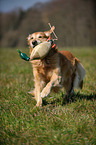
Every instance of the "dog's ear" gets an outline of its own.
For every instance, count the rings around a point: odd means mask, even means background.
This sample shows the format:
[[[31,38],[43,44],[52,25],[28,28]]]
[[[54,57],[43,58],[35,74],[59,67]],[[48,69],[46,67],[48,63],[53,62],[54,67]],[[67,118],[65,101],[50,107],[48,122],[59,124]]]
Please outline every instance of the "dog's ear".
[[[30,33],[29,36],[25,39],[30,40],[31,36]]]
[[[29,40],[30,42],[31,35],[29,34],[30,35],[26,38],[27,40],[28,46],[29,44]]]
[[[55,28],[55,26],[51,26],[53,27],[48,31],[46,31],[44,32],[47,37],[49,37],[54,30]]]

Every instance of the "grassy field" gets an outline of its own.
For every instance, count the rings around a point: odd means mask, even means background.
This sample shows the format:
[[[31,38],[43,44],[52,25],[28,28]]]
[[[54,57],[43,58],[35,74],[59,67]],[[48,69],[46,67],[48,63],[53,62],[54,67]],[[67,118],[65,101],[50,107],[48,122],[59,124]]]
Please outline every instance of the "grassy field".
[[[80,59],[85,68],[86,72],[86,76],[84,82],[84,86],[82,90],[76,90],[76,94],[72,99],[64,98],[64,93],[62,90],[57,94],[49,94],[51,95],[43,100],[43,105],[40,109],[35,106],[36,103],[32,96],[26,93],[34,87],[34,85],[31,64],[20,59],[15,49],[1,49],[0,52],[0,87],[1,105],[0,110],[1,108],[1,119],[0,140],[2,145],[96,145],[96,99],[95,101],[96,93],[96,48],[81,48],[77,49],[76,48],[72,49],[69,49],[72,53]],[[22,51],[28,53],[28,49],[24,50]]]

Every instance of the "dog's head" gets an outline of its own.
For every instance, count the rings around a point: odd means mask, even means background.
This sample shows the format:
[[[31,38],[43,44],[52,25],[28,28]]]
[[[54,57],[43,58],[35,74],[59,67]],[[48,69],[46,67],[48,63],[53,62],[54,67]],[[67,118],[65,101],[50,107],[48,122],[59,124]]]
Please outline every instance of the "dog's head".
[[[36,32],[32,34],[30,34],[27,38],[28,44],[30,47],[30,53],[31,53],[33,48],[37,45],[47,40],[48,38],[51,34],[55,28],[54,25],[49,31],[41,32]]]

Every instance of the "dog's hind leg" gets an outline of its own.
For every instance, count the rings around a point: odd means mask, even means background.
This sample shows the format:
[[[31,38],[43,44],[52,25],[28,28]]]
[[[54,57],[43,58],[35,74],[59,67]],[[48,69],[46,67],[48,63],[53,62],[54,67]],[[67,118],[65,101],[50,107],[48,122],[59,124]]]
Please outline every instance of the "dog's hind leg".
[[[66,92],[65,95],[66,96],[73,95],[74,93],[74,82],[76,78],[76,72],[72,72],[74,73],[68,78],[67,79],[64,83],[64,87]]]

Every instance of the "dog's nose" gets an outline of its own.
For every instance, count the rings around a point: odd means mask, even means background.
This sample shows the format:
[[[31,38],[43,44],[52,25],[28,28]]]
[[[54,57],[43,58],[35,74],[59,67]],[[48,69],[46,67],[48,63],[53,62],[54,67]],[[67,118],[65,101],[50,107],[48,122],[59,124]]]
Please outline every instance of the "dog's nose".
[[[34,45],[38,44],[37,43],[37,41],[36,40],[31,43]]]

